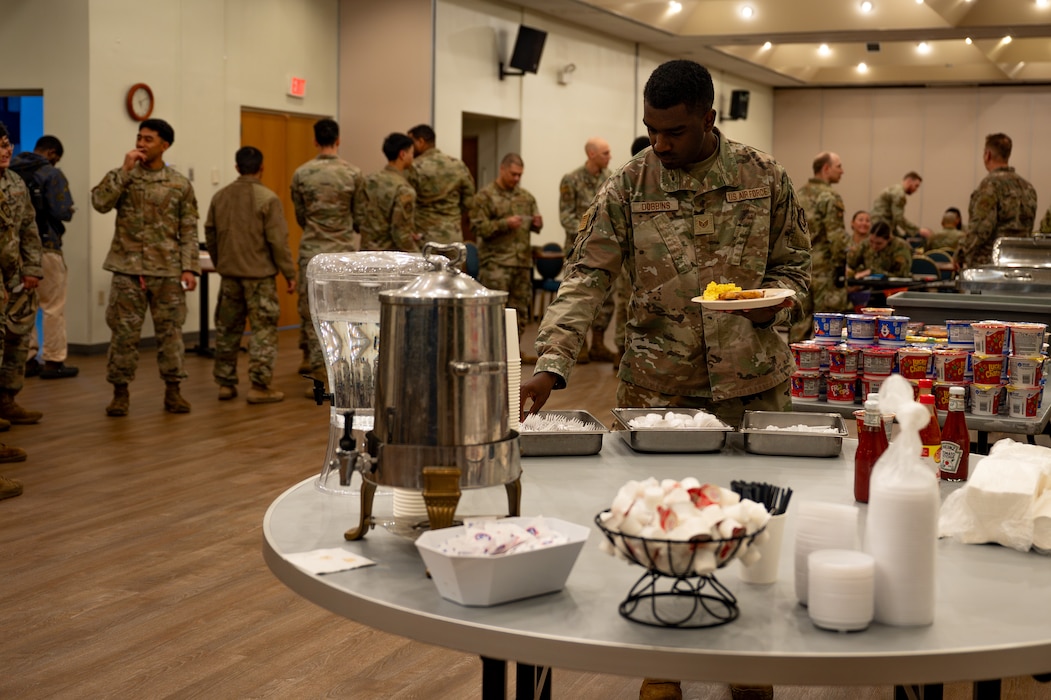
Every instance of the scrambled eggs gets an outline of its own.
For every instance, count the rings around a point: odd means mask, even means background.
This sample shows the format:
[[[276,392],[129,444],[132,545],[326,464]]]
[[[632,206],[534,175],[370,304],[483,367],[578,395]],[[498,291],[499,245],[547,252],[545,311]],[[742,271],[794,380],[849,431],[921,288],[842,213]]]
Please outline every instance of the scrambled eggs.
[[[723,284],[710,282],[704,290],[703,295],[703,300],[718,300],[723,293],[741,291],[741,287],[733,283]]]

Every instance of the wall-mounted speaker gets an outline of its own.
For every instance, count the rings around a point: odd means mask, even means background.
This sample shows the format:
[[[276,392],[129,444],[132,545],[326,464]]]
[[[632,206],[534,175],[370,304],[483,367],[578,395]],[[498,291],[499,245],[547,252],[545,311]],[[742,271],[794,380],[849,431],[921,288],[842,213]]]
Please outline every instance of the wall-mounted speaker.
[[[547,34],[545,31],[540,30],[520,24],[509,65],[512,68],[532,73],[537,73]]]
[[[729,117],[734,120],[740,119],[742,120],[747,119],[749,99],[750,92],[746,90],[733,90],[731,94]]]

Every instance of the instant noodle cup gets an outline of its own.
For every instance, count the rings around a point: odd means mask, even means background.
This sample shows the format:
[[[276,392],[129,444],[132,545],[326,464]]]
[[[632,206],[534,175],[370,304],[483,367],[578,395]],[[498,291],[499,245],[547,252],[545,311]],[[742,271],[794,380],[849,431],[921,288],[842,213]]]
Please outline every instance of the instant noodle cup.
[[[844,315],[840,313],[833,313],[822,312],[818,313],[814,313],[814,341],[820,343],[837,343],[841,341],[844,324]]]
[[[981,354],[1003,354],[1007,346],[1007,324],[996,321],[983,321],[970,324],[972,326],[974,351]]]
[[[815,371],[820,370],[822,350],[821,346],[815,343],[807,342],[799,342],[790,344],[798,371]]]
[[[1006,388],[1008,413],[1011,418],[1031,418],[1036,417],[1039,408],[1042,391],[1042,387],[1036,386],[1017,386],[1010,383]]]
[[[1010,355],[1008,359],[1008,374],[1010,383],[1019,386],[1035,386],[1040,384],[1043,376],[1044,357],[1039,355],[1035,356],[1024,356]]]
[[[905,316],[878,316],[876,319],[876,335],[877,343],[881,345],[896,346],[902,346],[906,343],[907,328],[910,318]]]
[[[970,386],[971,408],[971,413],[975,415],[981,415],[986,416],[993,415],[997,415],[999,411],[1000,397],[1003,387],[999,384],[982,384],[972,383]]]
[[[827,401],[831,403],[854,403],[856,395],[856,377],[844,378],[829,376],[827,380]]]
[[[884,316],[893,316],[895,309],[887,307],[864,307],[860,310],[863,315],[875,316],[879,317]]]
[[[949,345],[965,345],[973,348],[974,342],[972,324],[975,322],[971,320],[947,320],[946,325],[947,337]]]
[[[935,398],[935,409],[942,411],[948,411],[950,390],[954,386],[963,386],[966,394],[968,383],[955,383],[934,381],[932,391]]]
[[[868,376],[876,376],[885,377],[893,372],[897,351],[896,349],[884,347],[873,346],[862,349],[862,354],[864,357],[864,374]]]
[[[819,383],[821,376],[820,372],[816,371],[796,371],[791,377],[791,394],[793,398],[802,401],[808,401],[817,402],[819,395]]]
[[[842,376],[846,375],[855,376],[858,374],[858,362],[861,351],[857,348],[842,343],[828,348],[828,354],[829,360],[828,365],[829,373],[832,375]]]
[[[1005,359],[1003,355],[990,355],[973,353],[971,357],[973,382],[981,384],[993,384],[1000,383],[1003,373],[1005,365]]]
[[[846,314],[845,321],[847,332],[847,343],[854,345],[869,345],[874,342],[876,327],[876,317],[863,314]]]
[[[897,350],[897,356],[899,372],[905,379],[922,379],[927,377],[930,371],[932,355],[931,349],[923,347],[905,347]]]
[[[1012,354],[1017,355],[1033,356],[1041,354],[1043,347],[1044,337],[1048,326],[1043,323],[1034,323],[1018,322],[1008,324],[1010,331],[1010,345]]]
[[[938,381],[959,383],[964,381],[966,376],[969,351],[961,349],[947,348],[937,348],[933,352],[935,377]]]

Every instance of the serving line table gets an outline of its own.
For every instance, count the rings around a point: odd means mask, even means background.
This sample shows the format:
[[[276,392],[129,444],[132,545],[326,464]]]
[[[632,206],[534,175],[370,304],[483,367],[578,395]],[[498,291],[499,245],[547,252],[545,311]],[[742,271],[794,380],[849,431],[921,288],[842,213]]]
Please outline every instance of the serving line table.
[[[973,447],[978,454],[989,454],[989,433],[996,432],[1026,435],[1029,444],[1035,444],[1035,436],[1048,432],[1049,422],[1051,418],[1051,384],[1045,385],[1037,415],[1033,418],[1013,418],[1006,415],[983,416],[966,413],[967,429],[977,431],[977,442]],[[793,397],[792,404],[794,411],[816,413],[837,413],[849,420],[853,419],[854,411],[864,408],[860,404],[820,401],[803,401]],[[940,425],[944,425],[947,411],[937,411]]]
[[[874,624],[862,633],[838,634],[815,629],[795,595],[793,578],[794,506],[807,499],[852,504],[854,440],[844,440],[842,455],[832,458],[770,457],[743,453],[732,433],[731,444],[715,454],[635,454],[617,434],[609,434],[598,456],[523,458],[522,514],[553,516],[585,525],[609,505],[620,486],[630,479],[694,477],[727,486],[735,479],[762,481],[793,488],[778,581],[766,587],[741,582],[736,562],[718,572],[718,579],[737,596],[741,616],[730,624],[710,629],[665,629],[636,624],[618,615],[617,607],[643,571],[598,550],[601,534],[594,528],[562,592],[487,608],[463,607],[440,597],[412,543],[378,526],[361,541],[345,543],[342,532],[357,522],[358,498],[319,493],[310,478],[292,487],[272,503],[263,522],[263,555],[276,577],[305,598],[333,612],[369,626],[426,643],[525,664],[607,674],[740,683],[824,685],[926,685],[1047,673],[1051,668],[1051,560],[993,545],[962,545],[946,539],[938,542],[936,622],[929,627],[905,628]],[[321,576],[309,574],[286,561],[286,554],[338,546],[375,560],[377,566]],[[506,490],[500,487],[465,492],[458,515],[506,512]],[[976,683],[976,697],[999,697],[999,680]],[[504,689],[489,686],[483,698],[503,697]],[[942,497],[959,485],[942,484]],[[382,516],[384,505],[378,497],[375,511]]]

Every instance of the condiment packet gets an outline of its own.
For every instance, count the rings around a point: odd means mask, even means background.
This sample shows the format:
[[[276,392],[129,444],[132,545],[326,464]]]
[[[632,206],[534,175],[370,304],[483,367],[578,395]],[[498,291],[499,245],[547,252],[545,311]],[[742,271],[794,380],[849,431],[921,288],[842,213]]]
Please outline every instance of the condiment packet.
[[[537,518],[524,527],[499,520],[467,520],[462,533],[445,541],[437,547],[444,554],[459,556],[472,556],[495,555],[528,551],[568,542],[568,536],[548,527],[541,518]]]
[[[290,554],[286,555],[286,559],[299,568],[316,575],[339,572],[374,565],[376,562],[341,548],[328,548]]]

